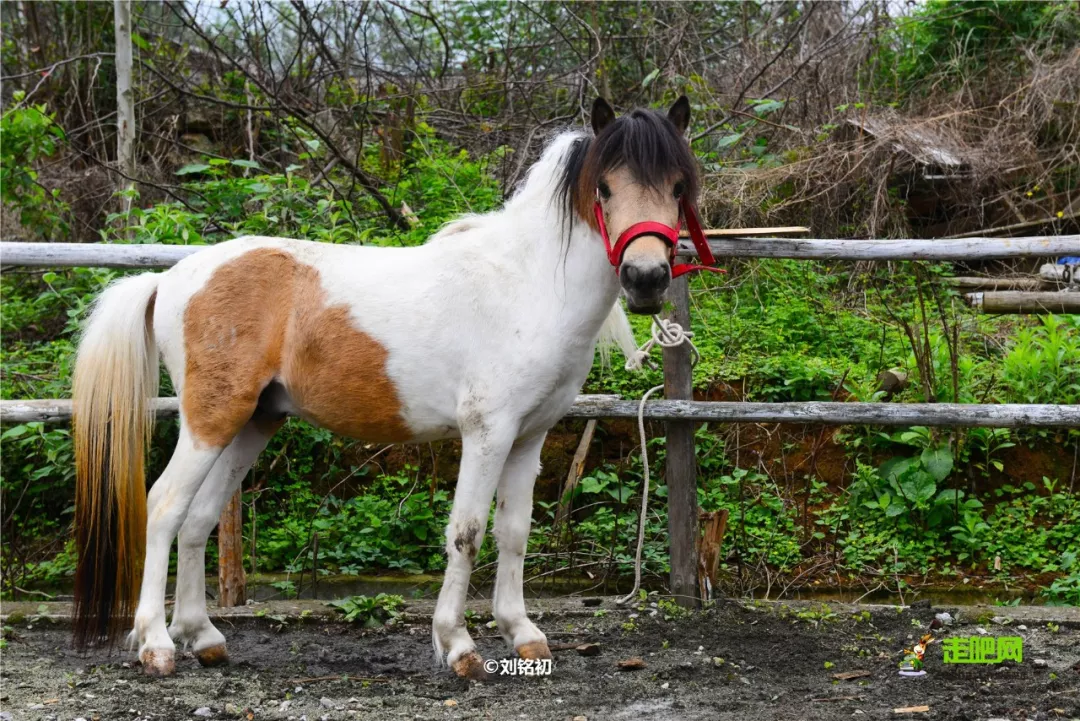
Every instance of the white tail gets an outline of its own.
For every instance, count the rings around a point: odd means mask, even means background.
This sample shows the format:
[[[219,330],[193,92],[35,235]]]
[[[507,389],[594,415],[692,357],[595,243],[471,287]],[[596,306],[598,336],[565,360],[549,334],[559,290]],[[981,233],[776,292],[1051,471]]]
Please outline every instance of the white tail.
[[[149,400],[157,396],[159,375],[157,350],[152,327],[151,314],[159,276],[152,273],[116,281],[98,298],[79,344],[73,380],[74,426],[76,465],[76,540],[79,555],[75,583],[75,642],[81,647],[103,638],[112,639],[129,624],[138,593],[145,543],[146,515],[145,458],[153,427],[153,410]]]

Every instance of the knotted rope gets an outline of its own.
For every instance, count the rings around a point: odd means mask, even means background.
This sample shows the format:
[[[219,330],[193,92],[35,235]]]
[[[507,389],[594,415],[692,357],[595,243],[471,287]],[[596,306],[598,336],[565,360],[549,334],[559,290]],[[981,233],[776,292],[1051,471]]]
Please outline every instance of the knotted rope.
[[[654,315],[652,328],[651,339],[641,346],[626,363],[627,370],[637,370],[647,363],[654,368],[649,358],[649,353],[653,347],[673,348],[688,342],[691,350],[691,366],[695,366],[700,358],[700,353],[692,341],[693,332],[685,329],[677,322]],[[637,546],[635,557],[635,579],[633,588],[626,596],[616,599],[616,604],[621,605],[627,603],[635,598],[640,588],[643,550],[650,483],[650,475],[644,419],[644,408],[647,400],[655,392],[664,388],[662,384],[649,389],[643,396],[639,404],[637,417],[643,467],[643,483],[641,509],[639,518]]]
[[[651,339],[639,348],[625,363],[625,369],[633,371],[640,370],[646,363],[655,368],[649,358],[649,354],[653,347],[658,346],[665,348],[677,347],[685,342],[690,344],[692,356],[692,365],[696,365],[700,357],[698,350],[691,340],[694,336],[693,332],[683,328],[677,322],[654,315],[651,333]]]

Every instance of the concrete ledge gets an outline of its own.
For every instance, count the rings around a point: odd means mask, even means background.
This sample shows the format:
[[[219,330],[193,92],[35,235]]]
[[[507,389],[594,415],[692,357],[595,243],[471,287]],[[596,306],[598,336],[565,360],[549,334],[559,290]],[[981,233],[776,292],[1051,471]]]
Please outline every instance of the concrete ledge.
[[[972,623],[995,616],[1011,619],[1014,624],[1044,624],[1049,622],[1070,627],[1080,628],[1080,607],[1064,606],[996,606],[978,605],[968,606],[942,604],[933,606],[935,610],[947,610],[959,619],[960,624]],[[275,600],[230,608],[208,607],[211,619],[239,619],[300,620],[327,622],[341,621],[341,615],[324,600]],[[622,607],[616,605],[614,596],[567,596],[569,597],[526,600],[530,615],[536,621],[547,615],[566,617],[590,617],[599,609],[636,611],[637,603]],[[834,612],[841,615],[867,611],[907,611],[914,607],[879,604],[858,604],[812,601],[765,601],[749,599],[724,599],[719,604],[738,604],[752,611],[766,612],[785,607],[792,609],[811,609],[826,605]],[[51,622],[70,623],[74,607],[68,602],[5,602],[0,609],[0,621],[7,623],[13,618],[17,621],[39,619]],[[435,599],[406,599],[403,616],[410,622],[429,622],[435,607]],[[474,599],[467,602],[467,608],[484,618],[491,617],[491,602],[487,599]],[[583,598],[600,598],[600,604],[586,607],[582,602]]]

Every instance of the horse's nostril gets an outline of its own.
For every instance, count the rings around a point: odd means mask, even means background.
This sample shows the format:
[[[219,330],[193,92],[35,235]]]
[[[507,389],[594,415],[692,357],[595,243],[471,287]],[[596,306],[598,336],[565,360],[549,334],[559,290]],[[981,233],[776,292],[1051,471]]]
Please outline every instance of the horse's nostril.
[[[620,276],[623,286],[629,290],[634,290],[640,292],[649,292],[666,289],[669,279],[669,270],[667,266],[654,264],[644,267],[639,265],[627,264],[620,269]]]

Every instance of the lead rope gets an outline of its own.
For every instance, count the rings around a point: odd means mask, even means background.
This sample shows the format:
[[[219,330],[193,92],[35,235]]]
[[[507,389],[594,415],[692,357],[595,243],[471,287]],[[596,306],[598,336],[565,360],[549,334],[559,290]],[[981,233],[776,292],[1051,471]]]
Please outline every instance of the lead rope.
[[[653,347],[674,348],[686,343],[690,345],[692,367],[697,364],[700,357],[699,351],[691,340],[694,336],[693,332],[685,329],[677,322],[654,315],[651,338],[628,359],[625,366],[628,370],[638,370],[646,363],[655,368],[649,358],[649,353]],[[658,385],[649,389],[643,396],[639,404],[637,417],[643,467],[643,484],[641,508],[639,519],[637,545],[635,557],[635,579],[633,588],[626,596],[616,599],[616,604],[622,605],[634,599],[640,588],[643,550],[650,483],[650,475],[644,419],[644,408],[647,400],[655,392],[663,389],[664,385]]]

